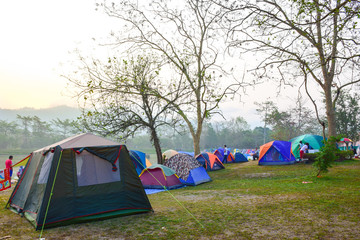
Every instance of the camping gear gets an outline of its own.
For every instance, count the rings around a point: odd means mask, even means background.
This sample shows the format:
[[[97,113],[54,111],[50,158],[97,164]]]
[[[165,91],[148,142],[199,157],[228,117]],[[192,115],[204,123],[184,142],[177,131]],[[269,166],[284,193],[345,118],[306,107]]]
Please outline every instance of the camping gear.
[[[184,186],[184,185],[179,179],[174,170],[163,165],[159,164],[153,164],[153,165],[143,170],[139,176],[144,188],[149,189],[165,189],[169,190],[179,188]]]
[[[131,160],[126,146],[89,133],[84,133],[66,139],[33,152],[30,157],[20,178],[12,193],[6,206],[25,217],[38,229],[112,217],[152,211],[152,208]]]
[[[146,168],[147,167],[151,166],[151,164],[147,158],[146,160],[146,154],[140,151],[132,150],[129,151],[130,157],[133,163],[137,173],[139,175],[141,174],[142,170]]]
[[[300,143],[298,142],[302,141],[303,144],[308,143],[309,143],[310,148],[308,149],[313,149],[318,150],[324,145],[323,141],[323,137],[318,135],[304,134],[306,135],[302,135],[289,140],[292,144],[292,150],[295,157],[296,158],[300,158],[300,151],[299,146],[300,148]]]
[[[163,153],[162,155],[164,160],[168,159],[177,154],[178,154],[178,152],[174,150],[170,149],[164,152]]]
[[[23,172],[24,168],[23,166],[20,166],[18,172],[17,173],[17,177],[20,178]]]
[[[248,159],[240,152],[236,152],[235,155],[234,159],[235,163],[244,162],[248,162]]]
[[[352,140],[348,138],[342,138],[341,137],[340,142],[346,142],[344,143],[348,142],[352,142]]]
[[[187,154],[181,153],[179,153],[166,160],[164,163],[164,165],[174,170],[179,178],[180,181],[185,184],[194,186],[203,183],[211,181],[210,177],[200,163],[193,157]]]
[[[11,183],[10,170],[7,168],[3,169],[1,169],[0,172],[0,191],[2,191],[11,187]]]
[[[352,150],[354,148],[353,143],[353,141],[351,139],[347,138],[341,138],[339,142],[337,143],[337,147],[341,150]]]
[[[225,162],[224,155],[224,148],[218,148],[218,149],[214,151],[214,155],[216,155],[223,164]],[[234,163],[235,161],[234,156],[230,151],[228,155],[227,154],[227,159],[226,163]]]
[[[258,165],[284,165],[293,164],[297,161],[296,160],[292,152],[291,146],[291,142],[284,141],[280,141],[276,140],[277,141],[272,141],[260,146],[260,152]]]
[[[208,152],[204,152],[196,156],[195,160],[199,161],[206,170],[207,171],[213,171],[223,169],[225,168],[223,164],[216,155],[213,154]]]

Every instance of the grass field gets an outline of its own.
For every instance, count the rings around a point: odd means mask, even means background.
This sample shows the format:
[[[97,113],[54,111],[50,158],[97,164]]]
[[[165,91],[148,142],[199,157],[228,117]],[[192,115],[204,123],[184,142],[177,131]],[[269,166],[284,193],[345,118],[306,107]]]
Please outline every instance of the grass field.
[[[285,166],[258,166],[256,161],[252,161],[247,163],[227,164],[226,169],[209,173],[213,181],[202,185],[149,195],[154,213],[136,215],[61,227],[44,230],[42,236],[46,239],[200,239],[351,239],[360,239],[360,161],[352,160],[334,164],[329,173],[324,175],[320,178],[316,178],[312,166],[307,164],[300,164]],[[10,194],[11,190],[0,192],[0,237],[11,237],[11,239],[35,239],[39,237],[40,231],[36,232],[27,220],[4,208]]]

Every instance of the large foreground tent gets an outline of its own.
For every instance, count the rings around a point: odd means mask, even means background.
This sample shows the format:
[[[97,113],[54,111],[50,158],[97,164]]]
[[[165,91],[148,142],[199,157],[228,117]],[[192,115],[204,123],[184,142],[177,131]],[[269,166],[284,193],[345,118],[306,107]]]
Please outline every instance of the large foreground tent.
[[[210,177],[206,171],[198,161],[193,157],[187,154],[183,153],[180,153],[173,156],[165,161],[164,165],[174,170],[179,178],[179,180],[183,183],[187,185],[192,185],[192,186],[211,181]]]
[[[323,142],[323,137],[318,135],[305,134],[294,138],[290,140],[289,140],[292,144],[292,150],[295,157],[295,158],[299,158],[300,157],[300,153],[299,149],[300,143],[298,142],[302,141],[303,144],[308,143],[309,143],[310,149],[314,149],[318,150],[324,145]]]
[[[84,133],[64,140],[38,150],[32,153],[19,180],[12,193],[6,206],[27,218],[37,229],[106,218],[137,213],[150,212],[152,208],[131,160],[126,146],[89,133]]]
[[[166,189],[165,188],[169,190],[179,188],[184,186],[184,185],[179,179],[174,170],[160,164],[153,164],[153,165],[143,170],[139,177],[140,177],[142,183],[144,187],[144,188],[149,189]]]
[[[293,164],[297,161],[296,160],[292,152],[291,146],[291,142],[283,141],[279,141],[275,141],[269,142],[261,146],[260,145],[260,149],[259,160],[258,165],[284,165]]]
[[[224,166],[217,156],[213,154],[208,152],[205,152],[198,155],[197,155],[195,159],[200,162],[200,163],[206,170],[207,171],[211,171],[223,169],[225,168]]]

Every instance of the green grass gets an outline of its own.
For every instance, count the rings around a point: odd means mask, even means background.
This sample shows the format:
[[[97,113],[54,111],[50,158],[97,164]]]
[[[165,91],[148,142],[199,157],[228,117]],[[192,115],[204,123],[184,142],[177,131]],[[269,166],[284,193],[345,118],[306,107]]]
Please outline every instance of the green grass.
[[[154,212],[147,214],[143,214],[48,229],[43,232],[43,236],[47,239],[198,239],[358,239],[360,234],[360,161],[354,160],[334,164],[329,173],[317,178],[311,165],[303,164],[284,166],[259,166],[254,162],[235,164],[227,164],[226,169],[208,173],[214,181],[194,187],[190,187],[149,195]],[[40,231],[36,232],[32,226],[23,218],[4,208],[11,191],[0,192],[0,214],[2,219],[0,224],[1,236],[10,236],[14,239],[34,239],[39,237]]]

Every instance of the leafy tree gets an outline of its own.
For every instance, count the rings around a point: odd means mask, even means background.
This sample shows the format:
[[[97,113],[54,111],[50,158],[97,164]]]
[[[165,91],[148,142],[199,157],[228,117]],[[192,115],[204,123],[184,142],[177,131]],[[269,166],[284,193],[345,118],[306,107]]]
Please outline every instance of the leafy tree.
[[[268,115],[267,120],[270,126],[272,126],[272,133],[271,137],[274,139],[286,141],[296,136],[296,125],[292,118],[291,113],[282,111],[280,111],[276,108]]]
[[[267,141],[267,132],[266,132],[268,121],[268,115],[273,111],[275,107],[275,103],[272,101],[268,100],[262,103],[254,102],[257,107],[256,112],[260,115],[262,120],[264,123],[264,124],[263,131],[264,129],[263,136],[263,143],[264,145]]]
[[[113,31],[116,46],[122,49],[128,49],[128,53],[141,52],[151,52],[159,55],[158,61],[162,61],[173,77],[169,83],[165,79],[158,83],[167,86],[172,86],[182,89],[183,95],[176,101],[171,101],[159,91],[157,95],[173,106],[174,111],[182,117],[186,124],[192,137],[194,150],[196,154],[200,153],[200,140],[204,122],[214,114],[220,113],[218,107],[221,100],[226,96],[235,93],[242,85],[238,82],[222,79],[229,76],[232,71],[225,68],[219,55],[224,53],[225,37],[220,24],[225,13],[224,9],[209,1],[202,0],[196,1],[191,0],[183,1],[168,1],[156,0],[149,2],[147,6],[142,2],[129,0],[125,0],[118,3],[105,3],[97,6],[104,7],[105,12],[110,16],[119,19],[123,26],[118,33]]]
[[[31,134],[30,130],[31,124],[33,117],[29,116],[25,116],[17,115],[17,119],[19,119],[21,121],[23,129],[22,137],[23,139],[22,147],[26,147],[24,148],[30,147],[30,134]]]
[[[272,105],[271,110],[267,115],[266,121],[272,129],[271,138],[278,140],[282,140],[287,141],[290,139],[303,134],[318,134],[320,131],[315,122],[316,122],[313,117],[313,112],[307,108],[301,105],[298,105],[298,102],[296,102],[296,106],[294,108],[290,108],[284,111],[280,111],[277,106],[273,102]]]
[[[325,97],[325,107],[328,126],[328,136],[336,136],[336,128],[335,106],[340,93],[347,87],[360,82],[359,74],[360,66],[359,56],[360,48],[360,33],[358,29],[358,23],[360,16],[360,5],[358,0],[331,0],[327,1],[309,0],[302,1],[292,0],[279,1],[271,0],[263,0],[259,1],[244,1],[240,2],[230,1],[220,2],[223,6],[232,11],[233,15],[228,16],[229,30],[230,37],[234,40],[231,46],[247,51],[266,54],[255,70],[259,77],[279,78],[279,84],[293,84],[300,76],[309,96],[313,100],[312,94],[307,89],[316,87]]]
[[[57,118],[51,121],[51,123],[56,127],[56,131],[60,134],[63,139],[68,137],[71,135],[78,133],[79,131],[77,128],[77,122],[74,120],[67,119],[63,120]]]
[[[344,92],[340,95],[336,105],[337,131],[345,136],[350,138],[355,141],[359,139],[360,125],[360,107],[359,102],[360,98],[359,94],[355,93],[352,95],[348,92]]]
[[[158,129],[165,125],[173,127],[179,123],[179,119],[176,118],[170,104],[157,97],[157,92],[166,91],[160,84],[158,86],[160,66],[150,58],[146,57],[139,57],[129,60],[118,60],[115,56],[104,63],[95,59],[90,65],[84,58],[82,61],[84,68],[79,72],[86,73],[86,77],[67,77],[79,90],[78,96],[86,101],[82,110],[83,114],[80,120],[83,126],[87,129],[105,136],[111,136],[121,139],[126,139],[141,131],[145,130],[149,132],[151,141],[155,148],[157,156],[158,162],[162,163],[160,140],[158,134]],[[170,93],[164,95],[173,102],[178,96],[179,92],[173,93],[169,87]]]
[[[13,121],[9,122],[8,122],[4,120],[0,120],[0,148],[3,149],[7,149],[11,147],[16,147],[18,130],[19,124]]]
[[[324,143],[324,145],[317,154],[315,161],[313,165],[317,171],[317,175],[318,177],[322,174],[320,173],[324,173],[328,172],[328,167],[329,169],[332,165],[332,164],[336,159],[337,152],[341,151],[336,147],[336,142],[338,142],[339,141],[341,137],[339,136],[330,136]]]
[[[272,131],[268,128],[264,129],[263,127],[255,127],[252,131],[252,140],[253,138],[255,148],[259,148],[262,144],[263,146],[263,141],[264,131],[266,136],[268,137],[272,135]],[[268,138],[264,140],[267,142],[271,141],[270,140],[270,138]]]
[[[214,146],[219,146],[220,143],[219,142],[218,136],[214,129],[213,124],[209,122],[206,122],[204,126],[204,128],[201,140],[201,144],[202,148],[206,149],[210,149],[216,147]]]

